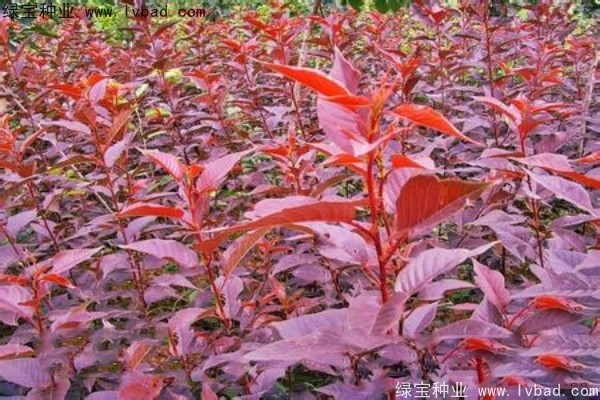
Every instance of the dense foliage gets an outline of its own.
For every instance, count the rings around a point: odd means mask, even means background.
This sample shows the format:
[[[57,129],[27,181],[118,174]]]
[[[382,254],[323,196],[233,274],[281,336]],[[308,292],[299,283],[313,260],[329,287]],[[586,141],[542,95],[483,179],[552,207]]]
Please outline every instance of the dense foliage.
[[[461,1],[456,8],[415,4],[394,14],[334,12],[325,17],[290,16],[285,7],[273,3],[270,14],[249,12],[222,20],[183,19],[177,23],[132,18],[122,40],[116,41],[83,16],[57,23],[38,19],[24,36],[18,23],[0,18],[0,356],[0,394],[43,399],[264,398],[394,398],[396,384],[448,382],[477,386],[600,384],[600,254],[598,196],[600,185],[599,106],[596,102],[597,48],[592,32],[573,21],[570,8],[543,1],[527,8],[492,13],[485,1]]]

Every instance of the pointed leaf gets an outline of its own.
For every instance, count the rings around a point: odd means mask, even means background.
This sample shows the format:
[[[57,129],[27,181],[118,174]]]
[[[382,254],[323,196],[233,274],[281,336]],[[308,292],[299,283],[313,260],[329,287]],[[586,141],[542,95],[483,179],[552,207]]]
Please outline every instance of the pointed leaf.
[[[163,384],[163,379],[161,376],[137,373],[138,372],[129,372],[122,378],[122,382],[118,391],[118,400],[125,400],[154,399],[159,397]]]
[[[335,96],[352,95],[342,83],[318,70],[307,68],[297,67],[293,67],[285,65],[268,63],[262,63],[268,68],[284,75],[289,78],[294,80],[306,86],[324,96]]]
[[[270,228],[262,228],[241,237],[231,244],[223,254],[223,276],[228,277],[235,268],[257,243],[269,232]]]
[[[584,174],[572,171],[568,171],[560,170],[552,168],[544,168],[557,174],[569,179],[585,185],[593,189],[600,189],[600,179],[595,178]]]
[[[179,218],[183,217],[184,213],[182,210],[166,206],[150,203],[134,203],[124,208],[119,214],[120,217],[149,216],[164,217]]]
[[[128,137],[122,140],[117,142],[109,147],[104,154],[104,161],[106,165],[110,168],[114,166],[128,146],[130,142],[130,138]]]
[[[397,106],[393,111],[395,114],[417,125],[439,131],[471,143],[482,146],[482,144],[464,135],[440,113],[429,107],[421,105],[411,104]]]
[[[400,154],[395,154],[391,156],[392,167],[395,169],[402,168],[412,168],[425,169],[425,167],[418,163],[413,160],[407,156]]]
[[[505,339],[512,337],[512,332],[494,324],[484,321],[472,319],[466,319],[445,326],[435,331],[434,336],[436,340],[453,339],[461,339],[469,337]]]
[[[360,83],[361,73],[344,57],[339,48],[335,47],[334,50],[334,63],[329,75],[331,77],[342,83],[351,93],[356,94]]]
[[[56,274],[46,274],[42,276],[41,280],[54,283],[64,287],[70,288],[74,288],[74,286],[68,279]]]
[[[122,137],[122,135],[119,135],[124,127],[126,127],[132,112],[131,108],[128,110],[124,110],[114,117],[113,122],[109,131],[109,139],[107,143],[111,143],[116,138]]]
[[[600,163],[600,150],[592,153],[586,156],[574,160],[575,162],[583,164],[587,164]]]
[[[528,174],[534,181],[553,193],[559,198],[563,199],[593,214],[594,207],[593,207],[589,193],[580,185],[576,183],[558,176],[544,175],[538,174],[527,170]]]

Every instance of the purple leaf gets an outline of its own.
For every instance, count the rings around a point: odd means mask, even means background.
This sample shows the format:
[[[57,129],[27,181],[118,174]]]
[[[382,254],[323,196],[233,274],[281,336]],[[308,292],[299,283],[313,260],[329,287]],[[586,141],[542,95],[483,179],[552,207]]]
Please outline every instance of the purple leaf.
[[[31,300],[32,294],[29,290],[23,287],[11,285],[12,286],[0,286],[2,290],[2,296],[0,296],[0,321],[7,325],[17,326],[19,317],[25,318],[31,320],[33,313],[33,308],[19,304]]]
[[[481,289],[490,302],[496,306],[498,310],[503,311],[510,300],[510,294],[505,287],[505,281],[503,276],[499,272],[491,270],[486,266],[474,260],[473,260],[475,275],[476,273],[475,281],[476,285]]]
[[[355,68],[352,65],[343,55],[339,49],[335,46],[334,51],[334,64],[329,74],[331,77],[344,84],[347,89],[353,94],[357,94],[361,76],[361,73]]]
[[[410,313],[404,320],[402,326],[403,330],[402,331],[403,336],[411,338],[416,338],[419,333],[430,325],[435,318],[438,306],[437,302],[428,304],[419,307],[410,312]]]
[[[37,213],[36,210],[29,210],[10,216],[7,221],[6,228],[9,233],[13,236],[15,236],[25,227],[37,217]]]
[[[122,140],[112,145],[108,148],[104,154],[104,161],[108,168],[112,168],[119,159],[123,153],[128,147],[131,140],[129,136]]]
[[[51,273],[56,274],[62,274],[67,272],[74,267],[79,264],[83,262],[87,261],[96,253],[102,249],[102,246],[94,249],[83,249],[67,250],[59,252],[53,259],[52,263],[53,267],[52,268]]]
[[[99,391],[91,394],[84,399],[86,400],[119,400],[118,391]]]
[[[198,178],[196,182],[196,188],[198,192],[203,193],[215,190],[221,185],[222,181],[233,167],[245,156],[251,153],[254,150],[247,150],[241,152],[229,154],[223,157],[213,161],[208,164]]]
[[[444,279],[432,282],[420,291],[418,296],[420,300],[429,301],[434,301],[439,300],[443,298],[446,292],[459,290],[468,289],[475,287],[474,285],[468,282],[454,279]]]
[[[318,360],[319,356],[336,354],[338,356],[343,356],[345,349],[345,345],[340,339],[339,334],[333,331],[326,330],[316,332],[292,339],[278,341],[261,347],[245,355],[244,358],[251,361],[285,361],[298,362],[305,358]]]
[[[542,175],[528,171],[528,174],[534,181],[553,193],[557,197],[573,204],[588,212],[593,213],[594,208],[591,202],[589,194],[581,185],[561,177],[548,175]]]
[[[199,260],[197,255],[195,252],[184,245],[174,240],[154,239],[150,239],[132,243],[128,245],[123,245],[119,247],[149,254],[155,257],[172,261],[186,268],[193,268],[199,266]]]
[[[50,377],[42,367],[39,360],[35,358],[17,358],[19,359],[7,360],[0,360],[0,377],[6,381],[22,386],[30,388],[33,388],[48,384],[50,383]]]
[[[432,281],[437,276],[445,273],[451,270],[469,258],[474,257],[490,249],[496,243],[491,243],[472,250],[464,249],[443,249],[439,248],[427,250],[421,253],[409,262],[403,270],[399,274],[396,281],[395,290],[410,295],[419,291]]]
[[[388,300],[387,302],[382,305],[377,313],[376,317],[370,332],[372,334],[383,334],[399,321],[404,311],[405,303],[408,297],[403,293],[394,293]]]
[[[542,310],[528,317],[518,326],[517,331],[521,335],[536,334],[545,330],[555,328],[580,321],[586,318],[586,316],[572,313],[560,310]]]
[[[434,331],[434,337],[437,341],[441,340],[456,339],[461,339],[469,337],[505,339],[510,338],[513,334],[508,330],[494,324],[483,321],[471,319],[467,319],[452,323]]]
[[[89,127],[79,122],[74,121],[62,120],[57,121],[44,121],[43,125],[48,126],[57,126],[65,128],[76,132],[80,132],[90,136],[91,131]]]
[[[284,321],[271,324],[279,333],[284,339],[294,339],[321,330],[329,329],[334,330],[341,330],[344,322],[346,319],[349,311],[344,309],[340,310],[332,309],[317,313],[305,315]]]

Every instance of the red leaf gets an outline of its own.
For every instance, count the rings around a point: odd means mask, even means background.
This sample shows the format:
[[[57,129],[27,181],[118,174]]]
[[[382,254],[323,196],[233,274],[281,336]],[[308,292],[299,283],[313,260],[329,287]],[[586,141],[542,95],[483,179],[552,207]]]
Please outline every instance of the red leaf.
[[[183,217],[184,213],[183,211],[175,208],[149,203],[135,203],[128,206],[122,210],[119,214],[120,217],[147,216],[149,216],[179,218]]]
[[[0,168],[2,168],[7,169],[11,171],[15,171],[16,170],[18,166],[15,164],[4,160],[0,160]]]
[[[30,279],[29,278],[12,275],[0,274],[0,283],[13,284],[25,286],[29,284],[30,283]]]
[[[399,154],[395,154],[391,156],[392,166],[394,169],[403,168],[412,168],[425,169],[425,167],[412,160],[412,159],[404,155]]]
[[[179,182],[184,177],[185,173],[185,167],[179,161],[176,157],[170,154],[165,153],[158,151],[145,152],[141,151],[159,166],[167,171],[175,180]]]
[[[293,67],[285,65],[268,63],[262,63],[267,67],[286,76],[287,77],[296,81],[319,93],[320,95],[329,97],[334,96],[351,96],[351,94],[346,87],[344,87],[342,83],[324,74],[323,72],[313,69],[298,67]]]
[[[327,96],[322,98],[325,100],[342,105],[343,106],[352,110],[355,110],[355,108],[368,106],[371,104],[369,100],[363,96],[347,95],[340,95],[336,96]]]
[[[427,106],[411,104],[407,104],[396,107],[393,111],[395,114],[417,125],[436,130],[477,145],[482,145],[482,144],[464,135],[440,113]]]
[[[439,180],[436,176],[426,175],[420,175],[409,179],[402,189],[396,203],[397,216],[396,221],[397,230],[406,232],[411,236],[418,235],[424,233],[456,212],[461,208],[469,197],[474,197],[490,186],[490,182],[468,182],[455,179]]]
[[[216,233],[215,237],[207,241],[201,242],[198,248],[208,257],[216,247],[230,235],[237,232],[245,231],[263,228],[273,228],[296,223],[312,221],[345,222],[351,222],[354,218],[356,213],[355,209],[356,205],[349,202],[322,202],[318,203],[297,206],[284,209],[265,216],[254,221],[232,227],[220,229],[212,232]]]
[[[135,371],[144,358],[149,354],[152,349],[152,345],[148,342],[142,341],[134,341],[125,352],[125,356],[128,366],[131,371]]]
[[[58,284],[58,285],[69,288],[73,288],[74,286],[69,280],[59,275],[53,274],[45,274],[41,279],[41,280]]]
[[[261,228],[247,235],[245,235],[236,240],[223,254],[223,276],[228,277],[235,268],[249,252],[256,243],[260,241],[268,232],[270,228]]]
[[[575,162],[582,163],[582,164],[591,163],[600,163],[600,151],[596,151],[596,152],[590,154],[584,157],[575,160]]]
[[[54,85],[49,85],[48,88],[53,89],[55,89],[72,98],[76,100],[80,98],[82,95],[82,90],[77,86],[70,84],[52,84]]]
[[[126,127],[130,117],[132,110],[125,110],[120,113],[114,117],[109,133],[108,140],[108,144],[112,143],[116,139],[122,139],[123,135],[121,134],[124,127]]]
[[[566,357],[557,355],[548,354],[544,354],[536,357],[535,362],[548,369],[557,369],[569,371],[581,369],[581,365]]]
[[[501,344],[496,341],[487,339],[482,339],[474,337],[463,339],[462,346],[465,350],[470,351],[483,351],[496,354],[498,353],[505,352],[508,348]]]
[[[552,168],[545,168],[545,169],[555,173],[562,176],[570,179],[595,189],[600,189],[600,180],[586,175],[584,174],[572,171],[565,171]]]
[[[130,372],[125,375],[118,391],[118,400],[122,400],[157,399],[162,390],[163,382],[163,378],[159,376],[138,373],[136,372]]]
[[[534,298],[531,302],[531,306],[536,310],[550,310],[552,309],[565,311],[570,312],[579,312],[583,311],[583,306],[576,301],[564,298],[548,295],[541,295]]]

